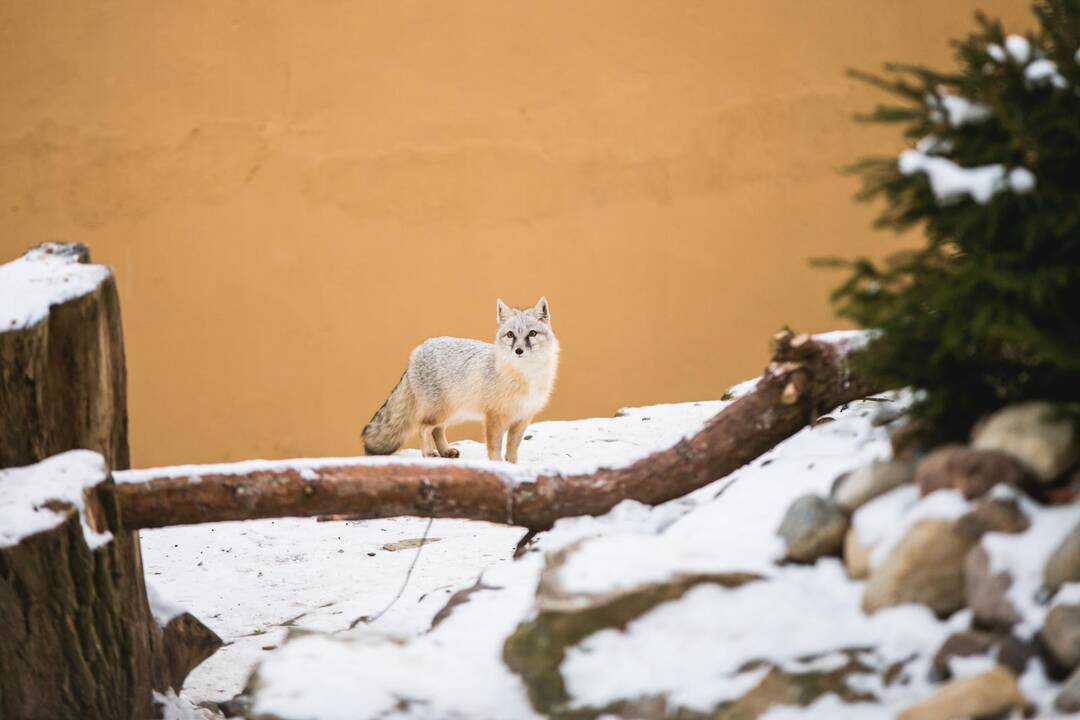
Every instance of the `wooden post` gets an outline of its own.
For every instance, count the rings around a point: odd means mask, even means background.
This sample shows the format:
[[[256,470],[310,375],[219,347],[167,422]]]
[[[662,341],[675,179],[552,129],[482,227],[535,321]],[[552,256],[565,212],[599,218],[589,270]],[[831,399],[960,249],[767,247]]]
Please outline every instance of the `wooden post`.
[[[90,264],[86,246],[47,244],[0,268],[0,468],[35,466],[0,472],[0,521],[6,505],[11,514],[0,526],[0,717],[10,720],[88,718],[143,720],[151,715],[152,689],[178,688],[188,672],[221,644],[216,635],[188,614],[162,628],[150,616],[137,533],[123,528],[109,470],[129,468],[125,363],[119,303],[111,270]],[[77,467],[90,476],[80,495],[69,492],[72,456],[80,458]],[[20,535],[15,515],[50,513],[50,520]],[[90,546],[84,536],[84,524],[95,533],[111,533],[111,540]],[[96,452],[97,467],[88,471],[87,453],[56,454],[80,447]]]

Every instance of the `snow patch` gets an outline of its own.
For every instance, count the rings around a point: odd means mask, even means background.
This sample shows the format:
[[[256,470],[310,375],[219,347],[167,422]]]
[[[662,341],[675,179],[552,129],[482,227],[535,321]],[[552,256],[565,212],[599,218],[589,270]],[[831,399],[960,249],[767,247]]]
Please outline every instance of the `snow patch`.
[[[0,330],[5,331],[28,328],[46,319],[50,306],[64,303],[92,292],[112,274],[108,267],[82,263],[61,244],[49,243],[29,251],[19,258],[0,266]]]
[[[1043,86],[1049,84],[1059,89],[1064,89],[1068,87],[1068,83],[1066,79],[1058,70],[1056,63],[1048,59],[1043,58],[1032,61],[1024,70],[1024,77],[1030,86]]]
[[[955,678],[961,678],[979,675],[992,670],[996,663],[995,659],[989,655],[979,655],[963,656],[953,655],[948,660],[948,666],[951,673]]]
[[[318,718],[322,720],[351,720],[362,717],[412,716],[410,706],[423,717],[456,718],[535,718],[518,678],[510,673],[502,661],[502,645],[531,604],[541,561],[536,555],[490,567],[482,577],[483,585],[501,590],[498,603],[477,602],[480,597],[458,606],[448,620],[410,642],[366,628],[334,636],[314,635],[294,639],[265,659],[259,668],[260,689],[255,698],[254,713],[291,718]],[[489,595],[495,590],[478,590],[475,595]]]
[[[28,536],[55,528],[63,522],[66,514],[62,509],[54,510],[46,506],[51,501],[68,504],[77,509],[87,545],[93,550],[111,541],[112,533],[97,533],[87,524],[85,508],[85,492],[106,479],[105,461],[100,454],[86,450],[73,450],[53,456],[33,465],[0,470],[0,547],[9,547],[17,544]]]
[[[1001,46],[995,43],[992,43],[987,46],[987,53],[996,63],[1004,63],[1007,58],[1005,51]]]
[[[1032,191],[1036,184],[1036,179],[1034,174],[1025,168],[1019,167],[1011,170],[1008,176],[1008,184],[1011,190],[1019,194],[1024,194]]]
[[[948,624],[938,621],[927,608],[912,605],[883,610],[869,617],[861,611],[861,585],[848,582],[841,563],[831,559],[810,567],[787,566],[769,581],[753,582],[731,590],[705,584],[695,587],[678,600],[663,604],[628,624],[625,630],[602,630],[568,650],[561,669],[575,707],[601,707],[620,698],[637,695],[666,694],[672,704],[703,711],[741,694],[754,685],[737,670],[753,659],[779,665],[796,662],[802,657],[846,649],[873,647],[861,660],[880,669],[941,643],[951,630]],[[747,618],[762,618],[749,628]]]
[[[949,126],[956,128],[984,121],[992,116],[991,110],[984,104],[939,90],[937,94],[927,94],[926,102],[930,109],[930,118],[936,122],[946,122]]]
[[[958,490],[939,490],[920,498],[918,488],[912,484],[907,484],[876,498],[857,509],[853,517],[853,524],[858,542],[862,547],[871,549],[870,566],[875,569],[881,566],[895,547],[918,522],[930,519],[955,520],[967,513],[971,505]]]
[[[934,195],[943,204],[957,202],[969,196],[980,204],[987,204],[996,193],[1009,190],[1019,193],[1030,192],[1035,186],[1035,176],[1026,168],[1015,168],[1007,173],[1003,164],[994,164],[965,168],[946,158],[930,155],[917,149],[907,149],[899,155],[898,170],[906,177],[920,172],[927,175]]]
[[[1023,534],[989,533],[983,536],[981,543],[990,560],[989,569],[991,573],[1007,572],[1013,579],[1006,596],[1022,617],[1013,632],[1023,639],[1031,638],[1041,627],[1049,608],[1048,604],[1040,603],[1043,569],[1048,559],[1080,519],[1080,511],[1075,505],[1055,506],[1043,506],[1021,495],[1019,499],[1023,513],[1030,519],[1030,527]]]
[[[152,615],[159,626],[164,627],[174,618],[187,612],[183,607],[169,600],[162,595],[150,581],[145,583],[151,612]]]
[[[1013,34],[1005,37],[1005,49],[1012,60],[1017,63],[1022,65],[1028,62],[1031,56],[1031,45],[1029,41],[1022,36]]]

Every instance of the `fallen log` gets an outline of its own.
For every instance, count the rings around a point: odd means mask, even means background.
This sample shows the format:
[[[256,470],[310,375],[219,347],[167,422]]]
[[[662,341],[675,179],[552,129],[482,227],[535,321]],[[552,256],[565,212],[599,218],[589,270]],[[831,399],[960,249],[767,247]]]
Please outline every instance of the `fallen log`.
[[[848,339],[837,342],[784,331],[775,335],[773,359],[755,388],[715,414],[696,435],[626,466],[573,475],[536,474],[502,463],[471,463],[459,460],[387,458],[372,458],[290,467],[286,464],[212,466],[165,470],[156,476],[153,469],[119,480],[115,487],[124,527],[139,528],[274,517],[340,515],[366,519],[405,516],[473,519],[521,526],[533,531],[545,530],[561,517],[603,514],[625,498],[654,505],[685,495],[740,468],[833,408],[886,389],[853,373],[847,359],[859,344]]]

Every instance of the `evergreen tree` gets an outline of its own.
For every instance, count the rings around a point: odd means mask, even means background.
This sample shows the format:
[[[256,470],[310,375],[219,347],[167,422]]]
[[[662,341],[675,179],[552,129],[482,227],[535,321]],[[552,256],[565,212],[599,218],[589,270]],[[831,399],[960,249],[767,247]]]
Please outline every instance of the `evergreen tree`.
[[[866,159],[852,169],[863,179],[862,200],[883,199],[886,206],[875,225],[901,231],[918,225],[926,233],[923,247],[891,257],[880,265],[865,259],[823,262],[849,268],[852,274],[832,295],[840,314],[879,332],[862,355],[861,370],[868,375],[922,390],[913,411],[934,441],[965,438],[976,418],[1009,402],[1033,399],[1080,402],[1080,0],[1045,0],[1034,5],[1039,30],[1026,36],[1006,34],[1000,22],[978,14],[978,31],[954,43],[958,67],[949,73],[918,66],[888,64],[886,76],[851,73],[891,93],[898,103],[879,107],[863,120],[899,124],[914,146],[897,157]]]

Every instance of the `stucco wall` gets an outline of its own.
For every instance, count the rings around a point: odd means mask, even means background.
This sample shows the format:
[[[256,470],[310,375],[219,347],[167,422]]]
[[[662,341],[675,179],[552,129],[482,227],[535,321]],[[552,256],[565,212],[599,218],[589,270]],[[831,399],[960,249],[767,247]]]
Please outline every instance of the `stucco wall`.
[[[785,0],[546,2],[178,2],[52,0],[0,3],[0,261],[46,239],[84,241],[119,274],[128,351],[133,451],[136,465],[359,452],[358,432],[397,379],[411,347],[429,335],[492,336],[497,295],[520,306],[546,292],[564,350],[562,376],[547,418],[607,414],[625,405],[717,397],[732,382],[758,373],[770,334],[783,323],[813,331],[834,327],[826,296],[838,276],[807,267],[811,255],[883,252],[898,241],[870,231],[871,209],[850,202],[856,184],[837,170],[867,152],[896,150],[896,135],[851,123],[851,113],[869,108],[877,95],[843,76],[846,66],[874,69],[888,59],[942,63],[950,57],[946,38],[968,31],[976,6],[1025,27],[1027,2],[948,0]]]

